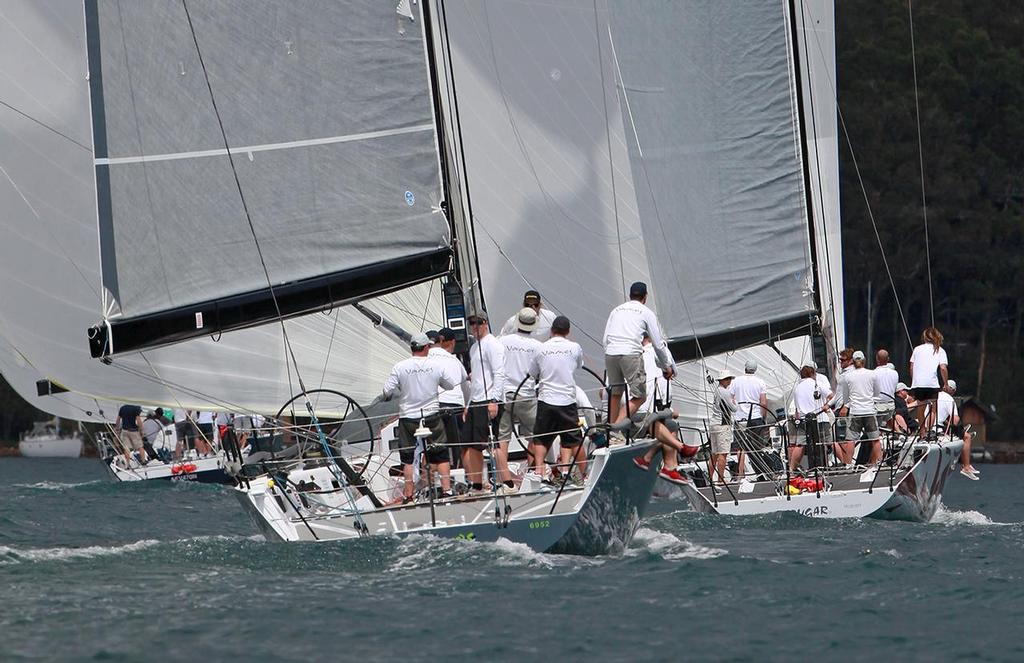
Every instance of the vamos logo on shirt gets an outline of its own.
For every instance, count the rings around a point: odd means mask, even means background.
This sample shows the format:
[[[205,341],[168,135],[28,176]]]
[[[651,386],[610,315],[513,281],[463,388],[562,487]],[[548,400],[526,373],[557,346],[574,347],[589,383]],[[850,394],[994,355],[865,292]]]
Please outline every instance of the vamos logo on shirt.
[[[548,356],[563,355],[570,356],[574,354],[574,349],[569,348],[563,350],[549,349],[545,349],[538,353],[542,356]]]

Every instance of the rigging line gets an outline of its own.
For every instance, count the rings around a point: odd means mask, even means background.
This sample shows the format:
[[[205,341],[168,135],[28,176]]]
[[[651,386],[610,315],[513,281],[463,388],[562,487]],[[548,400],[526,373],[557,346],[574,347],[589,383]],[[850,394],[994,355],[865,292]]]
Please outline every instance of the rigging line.
[[[625,301],[627,295],[625,281],[625,275],[621,236],[615,173],[612,151],[608,111],[607,92],[605,84],[605,77],[603,65],[603,55],[601,45],[601,33],[596,0],[593,3],[595,23],[595,40],[597,44],[597,52],[600,71],[600,79],[602,83],[602,97],[607,148],[608,148],[608,162],[610,174],[616,233],[616,243],[619,261],[622,290],[622,297]]]
[[[868,214],[880,251],[901,320],[911,348],[914,344],[903,311],[897,290],[871,207],[869,199],[853,146],[852,142],[838,98],[838,92],[831,79],[826,78],[829,84],[842,131],[848,147]],[[824,50],[816,32],[815,41],[820,56],[824,59]]]
[[[922,138],[918,86],[912,5],[912,0],[908,0],[909,27],[913,72],[914,92],[919,159],[919,164],[921,184],[921,195],[925,235],[926,265],[928,281],[931,326],[935,326],[934,301],[930,254],[929,228],[927,212],[927,203],[925,185],[925,172],[923,162],[923,145]]]
[[[650,197],[658,226],[665,246],[668,246],[668,239],[646,165],[646,160],[642,155],[642,150],[638,132],[634,122],[625,82],[623,77],[615,49],[610,23],[608,29],[608,37],[612,52],[612,59],[615,64],[618,80],[622,90],[622,95],[630,120],[631,126],[636,144],[641,167]],[[693,331],[693,337],[704,374],[708,372],[705,356],[702,349],[692,315],[691,315],[671,250],[667,250],[667,255],[677,288],[677,294]],[[705,396],[708,392],[706,380],[702,380]],[[710,405],[707,409],[710,417]],[[709,403],[707,396],[704,402]]]
[[[527,148],[514,117],[502,80],[494,46],[494,40],[490,36],[492,32],[487,3],[483,3],[483,8],[485,27],[488,36],[487,40],[491,62],[494,68],[498,91],[499,91],[509,124],[515,137],[517,145],[547,205],[554,208],[558,215],[563,216],[571,221],[575,221],[572,217],[565,213],[548,192],[541,179]],[[570,252],[565,249],[569,246],[560,223],[555,225],[563,253],[568,256]],[[574,261],[568,260],[573,268],[576,284],[584,281],[579,273]]]
[[[336,331],[338,324],[338,320],[340,313],[340,309],[336,308],[334,310],[334,318],[329,342],[318,388],[322,390],[326,378],[326,374],[329,363]],[[320,403],[318,398],[316,406]]]
[[[91,154],[93,153],[92,149],[48,124],[4,101],[0,99],[0,105],[7,108],[44,128],[61,137],[67,140]]]
[[[488,230],[482,223],[481,228],[494,245],[498,252],[519,276],[527,286],[533,289],[538,289],[534,283],[529,280],[515,264]],[[603,341],[590,334],[585,330],[579,327],[574,327],[574,331],[581,334],[600,346],[603,346]],[[562,309],[558,306],[549,297],[544,300],[556,311],[562,314]]]
[[[425,325],[434,288],[432,282],[428,288],[428,293],[426,301],[420,323],[420,331],[422,331]]]
[[[811,118],[811,129],[815,142],[814,156],[816,169],[819,200],[821,208],[820,222],[825,255],[825,274],[828,286],[829,305],[832,321],[833,334],[837,333],[837,318],[835,307],[830,250],[826,220],[827,216],[823,186],[823,176],[817,143],[818,137],[814,97],[814,83],[811,74],[810,59],[810,51],[807,36],[809,25],[813,25],[813,18],[804,0],[800,0],[803,28],[804,54],[807,65],[807,85]],[[838,161],[838,148],[835,156]]]
[[[298,364],[289,340],[286,328],[266,262],[254,226],[240,182],[234,160],[215,98],[210,79],[187,4],[187,0],[181,0],[196,51],[204,76],[225,149],[236,186],[245,215],[268,286],[269,291],[282,331],[286,353],[286,357],[290,355],[292,361],[295,365],[296,375],[301,390],[305,391],[305,387],[298,369]]]

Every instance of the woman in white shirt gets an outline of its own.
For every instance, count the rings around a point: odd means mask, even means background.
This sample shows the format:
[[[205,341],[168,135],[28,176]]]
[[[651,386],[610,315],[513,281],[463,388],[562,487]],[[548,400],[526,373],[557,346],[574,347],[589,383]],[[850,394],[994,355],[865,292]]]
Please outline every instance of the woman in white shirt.
[[[911,393],[923,408],[926,403],[930,405],[924,430],[931,430],[935,420],[935,402],[940,391],[948,391],[948,359],[945,351],[941,346],[944,336],[934,327],[927,327],[922,334],[922,343],[915,347],[910,360],[911,386]],[[923,421],[922,412],[918,411],[916,417],[919,421]]]

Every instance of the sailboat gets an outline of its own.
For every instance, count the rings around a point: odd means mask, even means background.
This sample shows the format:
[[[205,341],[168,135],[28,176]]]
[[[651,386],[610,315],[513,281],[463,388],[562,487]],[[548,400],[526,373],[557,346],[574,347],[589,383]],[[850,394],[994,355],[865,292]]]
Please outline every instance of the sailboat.
[[[24,457],[33,457],[52,458],[56,457],[77,458],[81,455],[83,447],[83,440],[81,435],[76,433],[69,434],[61,431],[59,417],[51,421],[35,423],[32,430],[22,436],[18,446],[20,455]]]
[[[750,351],[710,355],[758,344],[760,353],[773,352],[790,367],[790,379],[779,382],[763,418],[770,424],[782,462],[764,463],[757,477],[719,494],[709,485],[675,487],[697,511],[738,515],[787,510],[815,517],[874,517],[905,520],[929,520],[938,507],[944,483],[959,456],[962,440],[945,436],[931,442],[889,434],[884,459],[878,467],[811,468],[814,489],[793,489],[793,477],[784,471],[787,398],[797,380],[796,371],[811,360],[836,372],[836,353],[843,345],[833,4],[809,0],[748,5],[673,3],[658,7],[613,2],[616,54],[630,126],[631,154],[642,218],[654,219],[666,250],[654,274],[655,283],[678,279],[677,299],[658,301],[678,358],[690,358],[691,385],[721,369],[741,369]],[[699,396],[691,391],[684,405],[696,406],[698,419],[713,422],[713,400],[705,389]],[[700,480],[711,473],[707,466],[691,474]]]
[[[521,485],[517,494],[485,494],[443,498],[396,505],[387,504],[389,452],[377,448],[375,425],[361,407],[347,408],[328,434],[329,412],[307,385],[328,370],[310,371],[295,359],[302,351],[288,324],[338,309],[370,323],[364,339],[338,336],[338,352],[355,355],[353,368],[331,377],[350,383],[338,399],[353,404],[350,392],[381,388],[373,373],[388,364],[358,351],[387,343],[396,351],[410,335],[396,315],[375,313],[380,298],[418,291],[417,311],[428,311],[432,292],[444,290],[432,309],[445,325],[465,334],[467,316],[483,310],[486,285],[480,283],[464,157],[458,154],[458,118],[443,91],[449,43],[433,30],[443,31],[437,4],[367,2],[250,5],[181,3],[125,7],[102,1],[85,3],[85,11],[104,318],[87,331],[92,356],[110,364],[161,348],[170,355],[178,344],[276,326],[297,397],[287,400],[296,408],[277,412],[278,426],[303,418],[307,429],[289,428],[300,439],[298,458],[272,457],[247,464],[228,440],[228,460],[237,476],[239,499],[267,536],[285,540],[338,540],[419,533],[479,540],[512,539],[539,550],[591,554],[628,544],[648,503],[656,472],[636,473],[633,459],[649,450],[652,441],[596,449],[583,484]],[[157,256],[176,267],[153,270],[153,261],[139,259],[136,241],[150,235]],[[370,430],[353,440],[340,433],[354,420]],[[252,411],[262,407],[244,394],[230,396]]]

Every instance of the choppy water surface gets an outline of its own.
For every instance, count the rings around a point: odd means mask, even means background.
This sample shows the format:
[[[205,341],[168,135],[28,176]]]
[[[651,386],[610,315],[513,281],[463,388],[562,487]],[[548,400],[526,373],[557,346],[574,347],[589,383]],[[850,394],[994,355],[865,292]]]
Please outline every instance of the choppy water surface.
[[[1024,660],[1019,630],[1024,593],[1024,466],[984,466],[981,483],[952,476],[937,521],[926,525],[875,521],[815,521],[790,514],[730,520],[680,512],[646,521],[632,547],[620,556],[594,559],[536,554],[520,545],[446,541],[427,538],[299,545],[263,542],[227,488],[185,484],[112,484],[97,461],[2,459],[0,469],[0,660],[227,660],[242,657],[278,661],[472,658],[486,660],[695,660],[859,660],[884,656],[915,660]]]

